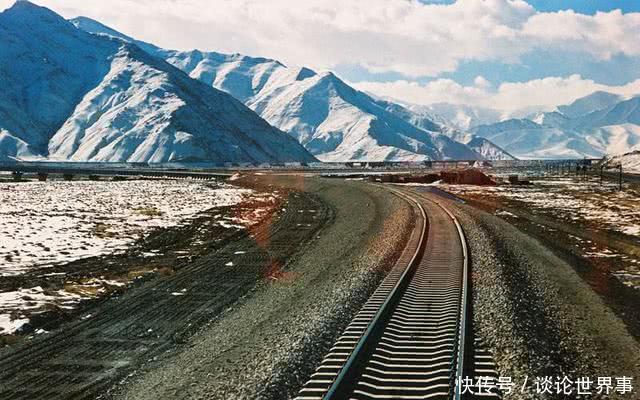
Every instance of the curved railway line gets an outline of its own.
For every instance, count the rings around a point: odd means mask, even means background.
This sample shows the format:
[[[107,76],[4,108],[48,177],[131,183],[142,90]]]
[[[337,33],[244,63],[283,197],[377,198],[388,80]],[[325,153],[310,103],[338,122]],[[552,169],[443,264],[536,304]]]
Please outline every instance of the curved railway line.
[[[421,218],[419,239],[411,243],[413,254],[408,263],[396,265],[339,338],[310,379],[298,394],[297,400],[330,399],[459,399],[464,395],[456,383],[458,378],[466,376],[474,357],[467,349],[471,337],[467,329],[467,308],[469,287],[468,276],[468,255],[463,231],[455,216],[431,195],[391,190],[415,205]]]

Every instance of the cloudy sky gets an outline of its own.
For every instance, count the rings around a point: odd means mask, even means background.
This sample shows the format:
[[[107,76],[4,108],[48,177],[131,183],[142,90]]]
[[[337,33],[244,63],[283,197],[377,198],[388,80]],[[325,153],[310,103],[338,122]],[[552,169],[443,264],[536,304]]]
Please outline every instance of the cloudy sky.
[[[607,90],[624,94],[640,93],[640,0],[369,0],[187,0],[34,0],[39,4],[50,8],[66,17],[82,15],[96,19],[126,34],[167,48],[211,50],[269,57],[291,65],[302,65],[321,70],[331,70],[360,89],[414,103],[427,104],[437,102],[466,103],[509,111],[532,106],[552,107],[598,90]],[[0,0],[0,10],[10,6],[14,0]]]

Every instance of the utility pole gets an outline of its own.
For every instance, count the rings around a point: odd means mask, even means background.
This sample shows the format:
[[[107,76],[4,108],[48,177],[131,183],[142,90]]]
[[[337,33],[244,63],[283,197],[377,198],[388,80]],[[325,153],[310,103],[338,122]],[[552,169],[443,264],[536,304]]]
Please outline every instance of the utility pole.
[[[594,172],[594,168],[592,164],[590,164],[585,171],[585,180],[589,180],[589,177],[592,172]]]
[[[584,170],[584,179],[586,182],[589,178],[589,173],[592,169],[592,165],[590,163],[589,165],[585,165]]]
[[[619,190],[622,191],[622,165],[620,162],[619,167]]]

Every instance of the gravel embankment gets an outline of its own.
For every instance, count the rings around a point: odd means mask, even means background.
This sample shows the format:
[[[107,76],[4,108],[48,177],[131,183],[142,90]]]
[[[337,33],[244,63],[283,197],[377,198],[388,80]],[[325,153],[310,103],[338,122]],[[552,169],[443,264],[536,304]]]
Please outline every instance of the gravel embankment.
[[[640,365],[640,346],[627,332],[623,323],[603,302],[567,263],[557,257],[543,245],[501,219],[468,206],[449,201],[463,225],[470,250],[473,281],[474,329],[492,351],[501,376],[510,376],[520,387],[528,376],[528,392],[515,391],[504,399],[580,398],[565,395],[555,396],[536,394],[534,382],[536,377],[568,377],[574,380],[579,377],[610,377],[632,376],[636,387]],[[637,392],[619,397],[626,399],[636,399]],[[595,394],[587,398],[601,398]]]
[[[319,234],[317,238],[284,266],[282,275],[276,280],[266,281],[217,320],[195,335],[186,347],[154,362],[122,386],[113,398],[136,399],[180,398],[199,399],[282,399],[294,397],[336,339],[381,280],[401,250],[413,226],[413,212],[407,203],[382,189],[361,183],[293,178],[271,178],[278,185],[292,186],[316,194],[335,209],[335,221]]]

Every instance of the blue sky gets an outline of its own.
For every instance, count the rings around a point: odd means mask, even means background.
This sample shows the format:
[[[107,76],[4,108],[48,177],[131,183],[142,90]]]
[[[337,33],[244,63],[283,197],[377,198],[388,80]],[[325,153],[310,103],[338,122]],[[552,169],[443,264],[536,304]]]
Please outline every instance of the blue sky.
[[[541,107],[549,109],[597,90],[606,90],[626,95],[640,93],[640,0],[598,1],[594,0],[425,0],[421,2],[404,0],[217,0],[112,0],[108,2],[79,0],[33,0],[38,4],[48,7],[68,18],[81,15],[96,19],[130,36],[166,48],[184,50],[199,49],[272,58],[289,65],[332,71],[358,88],[375,94],[413,103],[451,102],[513,111],[522,108]],[[0,0],[0,9],[10,6],[14,0]]]
[[[638,51],[616,50],[614,45],[610,54],[596,54],[595,46],[562,46],[562,35],[555,41],[531,45],[514,58],[494,57],[486,60],[475,57],[459,57],[454,68],[450,68],[434,74],[419,76],[411,76],[399,71],[375,71],[356,63],[347,63],[334,66],[339,74],[361,88],[374,93],[410,102],[420,102],[424,98],[429,98],[425,103],[444,101],[467,103],[479,102],[488,107],[505,108],[510,101],[517,107],[535,106],[536,102],[548,109],[553,109],[555,105],[567,102],[596,90],[608,90],[627,95],[640,93],[640,55]],[[623,19],[636,20],[623,35],[623,41],[640,39],[639,19],[640,1],[634,0],[605,1],[599,0],[526,0],[532,12],[544,16],[563,16],[549,21],[558,21],[548,25],[549,31],[561,30],[563,19],[567,21],[568,29],[576,29],[577,36],[592,37],[600,35],[593,26],[595,20],[605,21],[601,25],[602,32],[614,31]],[[423,4],[453,6],[456,0],[419,0]],[[430,96],[437,88],[459,94],[451,96]],[[503,87],[520,88],[522,96],[514,96],[515,90],[507,91],[512,94],[501,94]],[[538,100],[529,103],[518,101],[529,93]],[[572,25],[575,20],[582,20],[585,31],[580,32],[580,24]],[[546,90],[549,100],[543,99]],[[609,16],[619,16],[617,21]],[[618,37],[610,42],[616,44]]]
[[[408,79],[421,83],[427,83],[439,78],[451,79],[463,85],[471,85],[477,76],[482,76],[493,83],[508,82],[524,82],[534,79],[540,79],[549,76],[563,76],[578,74],[585,78],[607,85],[621,85],[639,78],[640,64],[640,57],[630,57],[623,54],[618,54],[607,60],[601,60],[584,57],[580,54],[562,53],[540,50],[536,50],[522,56],[519,63],[505,63],[498,61],[477,61],[473,60],[461,62],[455,71],[442,73],[435,77],[421,77],[409,78],[401,73],[393,72],[372,73],[358,64],[338,65],[334,68],[342,77],[353,82],[366,81],[382,82],[403,79]]]
[[[591,15],[599,11],[607,12],[616,9],[620,9],[624,12],[640,12],[640,1],[636,0],[525,0],[537,10],[547,12],[551,12],[561,10],[573,10],[579,13]],[[421,2],[427,4],[450,4],[455,2],[455,0],[422,0]]]
[[[593,14],[598,11],[606,12],[617,9],[620,9],[624,12],[640,12],[640,2],[636,0],[527,0],[527,2],[540,11],[545,11],[545,12],[571,9],[577,12],[585,14]]]
[[[479,74],[493,83],[508,82],[524,82],[549,76],[566,76],[574,74],[608,85],[621,85],[637,79],[640,75],[640,57],[633,57],[622,54],[617,54],[605,60],[586,57],[579,52],[562,52],[548,51],[543,48],[533,50],[523,55],[517,63],[505,63],[499,60],[484,61],[464,60],[457,67],[455,71],[444,72],[435,76],[410,78],[413,82],[426,83],[438,78],[452,79],[463,85],[470,85]],[[592,15],[598,12],[605,13],[620,9],[623,13],[640,13],[640,0],[526,0],[538,12],[553,12],[571,10],[579,14]],[[400,79],[408,79],[404,74],[395,72],[372,73],[358,64],[344,64],[334,67],[342,76],[354,82],[365,81],[383,82]],[[451,5],[456,0],[420,0],[421,3],[428,4]],[[637,33],[640,41],[640,32]]]

